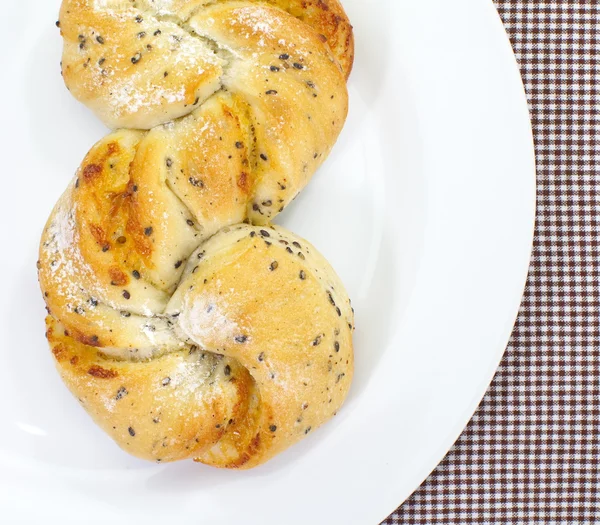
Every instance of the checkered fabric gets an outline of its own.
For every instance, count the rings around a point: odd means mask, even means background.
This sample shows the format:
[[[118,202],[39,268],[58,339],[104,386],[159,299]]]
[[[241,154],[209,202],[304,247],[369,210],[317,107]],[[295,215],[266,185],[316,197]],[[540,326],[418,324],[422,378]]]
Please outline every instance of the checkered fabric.
[[[502,364],[479,410],[448,456],[413,496],[383,523],[388,524],[496,524],[575,525],[600,524],[600,161],[600,66],[600,0],[495,0],[519,61],[530,104],[537,151],[538,216],[532,265],[520,315]]]

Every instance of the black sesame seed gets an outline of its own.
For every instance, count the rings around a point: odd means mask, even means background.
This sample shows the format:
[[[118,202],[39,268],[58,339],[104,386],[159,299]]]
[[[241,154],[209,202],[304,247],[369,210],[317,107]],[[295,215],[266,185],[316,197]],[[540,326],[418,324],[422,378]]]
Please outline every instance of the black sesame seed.
[[[161,381],[162,386],[166,386],[170,384],[171,380],[171,378],[170,377],[166,377]]]
[[[306,280],[306,275],[304,271],[302,269],[299,274],[300,279],[302,280]]]
[[[79,178],[76,179],[75,188],[79,188],[80,181]]]
[[[169,73],[166,71],[165,71],[163,75],[165,78],[167,77]]]
[[[331,293],[329,292],[327,293],[330,303],[335,306],[336,306],[336,304]]]
[[[202,259],[204,257],[205,253],[205,251],[203,251],[199,253],[197,257],[198,259]]]
[[[132,189],[135,193],[136,192],[138,191],[138,187],[137,185],[133,185]]]
[[[130,428],[129,426],[128,431],[130,435],[130,436],[134,437],[136,435],[135,431],[131,426]]]
[[[195,225],[193,221],[191,219],[187,219],[186,222],[190,227],[193,227]]]
[[[257,203],[253,203],[253,211],[258,211],[256,212],[260,211],[260,208],[258,204]]]
[[[242,142],[239,141],[235,143],[235,147],[238,149],[242,149],[244,146]]]
[[[339,352],[340,348],[339,342],[335,340],[334,345],[335,352]]]
[[[256,232],[254,231],[253,230],[250,234],[251,239],[252,238],[256,236]]]
[[[298,254],[297,254],[300,259],[305,260],[305,257],[303,253],[302,252],[298,252]]]
[[[311,81],[310,80],[306,82],[306,83],[309,88],[313,89],[315,88],[315,84]]]
[[[203,188],[204,186],[204,184],[202,180],[193,177],[189,177],[188,181],[192,186],[197,187]]]
[[[105,252],[109,251],[110,247],[111,246],[105,245],[102,248],[102,252],[107,253]]]
[[[305,434],[307,434],[311,431],[312,427],[308,427],[305,431]]]
[[[289,54],[285,53],[279,56],[279,59],[284,60],[288,60],[290,58]]]
[[[341,311],[339,307],[336,307],[336,311],[339,317],[343,316],[342,315]]]
[[[270,66],[270,70],[273,72],[277,72],[281,70],[280,69],[278,66],[271,65],[273,66]]]
[[[128,393],[127,389],[123,386],[121,386],[117,392],[116,396],[115,397],[116,400],[120,400],[121,399],[128,394]]]
[[[174,265],[175,269],[179,269],[183,263],[183,262],[184,261],[181,260],[177,261]]]
[[[224,372],[225,376],[229,376],[231,373],[231,369],[230,365],[226,365],[224,369]]]
[[[272,89],[267,91],[264,93],[267,95],[276,95],[278,92],[275,90]]]
[[[173,163],[173,162],[171,158],[167,158],[165,162],[167,167],[170,168],[172,167]]]
[[[146,227],[144,231],[145,236],[151,236],[153,232],[153,227]]]
[[[199,102],[200,98],[198,97],[197,96],[193,104],[193,105],[197,105]]]
[[[98,305],[98,300],[94,298],[90,298],[88,302],[93,307],[97,307]]]
[[[258,357],[258,361],[261,362],[265,361],[264,360],[264,356],[265,358],[264,352],[261,352]]]
[[[127,318],[131,317],[131,313],[126,311],[121,311],[120,314],[122,317]]]
[[[125,299],[128,300],[131,298],[131,294],[126,290],[124,290],[122,294]]]
[[[296,69],[300,70],[304,69],[304,66],[301,64],[296,62],[296,63],[293,64],[293,67]]]
[[[287,248],[286,246],[286,251],[291,254],[293,254],[293,252],[292,248],[288,246]]]
[[[260,232],[261,236],[266,237],[270,237],[270,235],[268,231],[264,230],[260,230]]]
[[[133,64],[137,64],[140,61],[142,57],[141,53],[137,52],[131,59],[131,61]]]
[[[132,274],[135,279],[138,280],[139,280],[141,276],[138,270],[133,270]]]
[[[277,426],[275,425],[270,425],[269,429],[271,432],[275,432],[277,430]]]
[[[161,34],[162,33],[160,29],[156,30],[153,34],[155,35],[153,36],[157,36]]]
[[[268,157],[264,154],[262,153],[261,152],[260,157],[263,161],[267,161],[268,159]]]
[[[296,241],[295,240],[292,244],[296,247],[301,249],[302,248],[300,244],[301,243],[299,243]]]
[[[273,271],[277,269],[278,267],[279,266],[277,261],[273,261],[269,267],[270,271]]]
[[[136,16],[135,20],[137,23],[141,23],[143,20],[143,18],[139,15],[137,16]]]
[[[99,35],[96,37],[96,41],[100,44],[104,44],[105,42],[103,37]]]
[[[147,34],[145,31],[141,31],[143,32],[138,33],[137,37],[141,39],[145,38]]]
[[[238,343],[244,343],[248,340],[248,336],[245,335],[235,336],[235,341]]]
[[[56,21],[55,26],[56,24],[56,27],[60,28],[60,21]]]
[[[315,338],[316,339],[312,342],[312,346],[316,346],[320,345],[321,341],[321,335],[320,335]]]

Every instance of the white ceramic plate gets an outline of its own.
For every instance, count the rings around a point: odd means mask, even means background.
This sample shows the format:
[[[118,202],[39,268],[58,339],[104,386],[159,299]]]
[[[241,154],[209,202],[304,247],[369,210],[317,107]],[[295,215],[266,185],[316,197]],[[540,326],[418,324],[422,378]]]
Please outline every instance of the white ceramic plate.
[[[0,507],[8,523],[60,523],[231,524],[376,524],[394,510],[442,459],[477,407],[503,354],[518,309],[528,267],[535,208],[534,155],[526,100],[510,45],[491,1],[473,0],[344,0],[356,28],[357,50],[355,70],[350,83],[352,114],[334,153],[306,191],[279,221],[315,243],[344,278],[356,308],[356,377],[350,399],[335,420],[262,468],[247,472],[218,471],[190,462],[160,466],[126,456],[94,425],[58,379],[44,338],[43,303],[37,286],[35,265],[39,235],[49,212],[90,146],[106,132],[96,119],[68,95],[59,74],[61,42],[54,24],[60,0],[30,0],[2,4],[0,43],[3,81],[0,86],[5,123],[0,132],[4,190],[1,196],[2,257],[0,267],[6,283],[0,301],[0,400]]]

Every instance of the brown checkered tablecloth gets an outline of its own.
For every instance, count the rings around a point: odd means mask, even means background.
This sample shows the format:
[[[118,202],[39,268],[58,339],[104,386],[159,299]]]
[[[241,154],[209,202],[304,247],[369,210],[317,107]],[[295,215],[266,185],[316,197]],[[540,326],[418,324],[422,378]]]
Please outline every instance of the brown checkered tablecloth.
[[[504,360],[480,408],[444,461],[411,498],[383,523],[390,524],[504,524],[567,525],[600,524],[600,122],[600,0],[495,0],[519,62],[529,101],[536,144],[538,193],[537,222],[533,259],[521,311]]]

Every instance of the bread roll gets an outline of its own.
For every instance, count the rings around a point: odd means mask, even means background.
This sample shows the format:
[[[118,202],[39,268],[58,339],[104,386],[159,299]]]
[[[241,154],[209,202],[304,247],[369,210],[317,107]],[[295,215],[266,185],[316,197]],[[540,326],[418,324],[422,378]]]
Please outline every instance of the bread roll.
[[[156,346],[150,355],[132,354],[132,348],[86,346],[81,337],[83,321],[69,329],[51,314],[47,319],[48,336],[62,379],[94,419],[125,451],[142,458],[163,462],[191,458],[216,467],[248,468],[261,464],[316,429],[338,411],[348,393],[353,373],[353,313],[343,285],[327,261],[306,241],[279,227],[271,228],[241,225],[220,232],[202,245],[188,260],[179,286],[164,311],[144,320],[149,331],[159,324],[168,330],[172,340]],[[84,320],[90,311],[102,326],[102,315],[96,315],[100,304],[91,309],[88,301],[79,317]],[[107,321],[116,333],[118,324]]]

